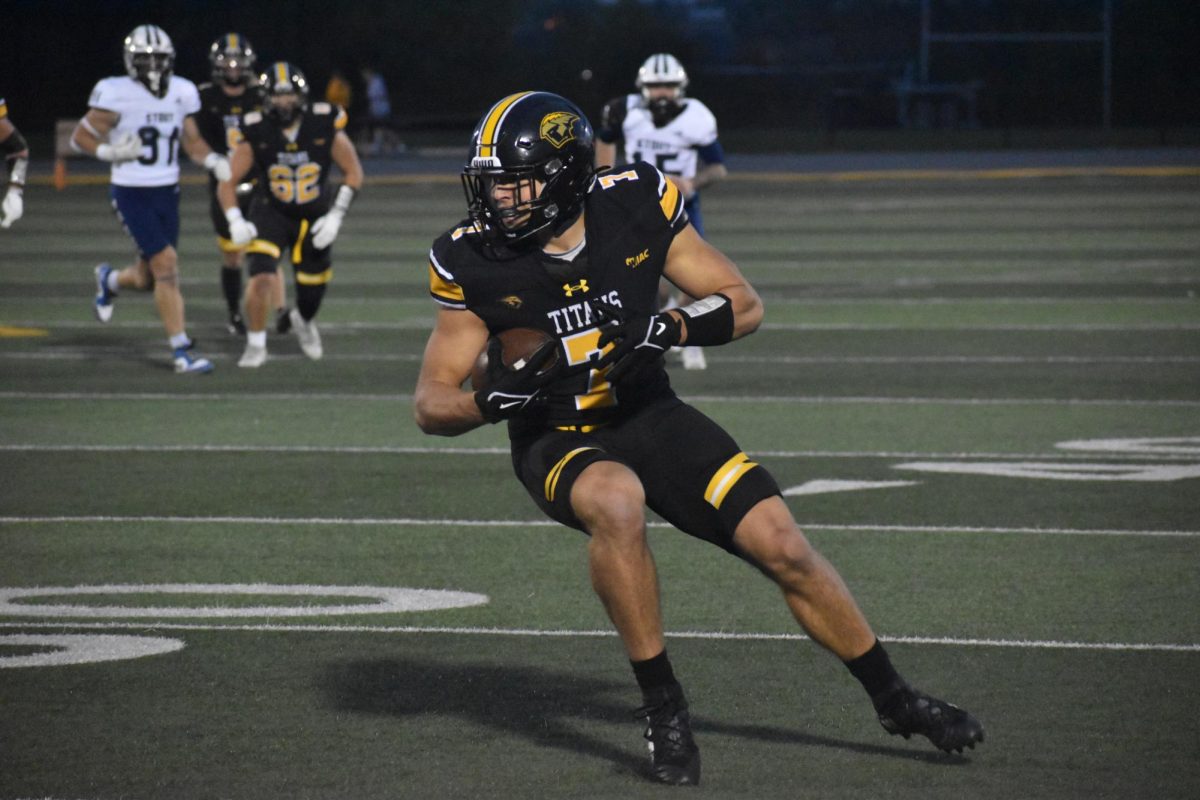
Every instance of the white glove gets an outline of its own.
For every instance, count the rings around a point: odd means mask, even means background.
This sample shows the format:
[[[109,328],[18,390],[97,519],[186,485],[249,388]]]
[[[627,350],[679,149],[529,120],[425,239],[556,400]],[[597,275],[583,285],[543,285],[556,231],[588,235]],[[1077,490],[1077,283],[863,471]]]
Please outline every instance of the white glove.
[[[141,156],[143,144],[139,136],[132,132],[125,132],[111,143],[102,143],[97,146],[96,157],[102,160],[117,163],[133,160]]]
[[[204,159],[203,164],[206,169],[209,170],[218,181],[226,181],[230,180],[232,175],[230,163],[227,157],[215,152],[210,152]]]
[[[21,187],[10,186],[0,206],[0,228],[6,229],[23,216],[23,200]]]
[[[257,235],[257,230],[255,225],[245,219],[240,210],[236,206],[225,211],[225,215],[229,226],[230,234],[230,240],[236,247],[243,247],[249,244]]]
[[[334,208],[313,223],[311,229],[313,246],[317,249],[325,249],[333,243],[337,236],[344,217],[345,212],[337,208]]]

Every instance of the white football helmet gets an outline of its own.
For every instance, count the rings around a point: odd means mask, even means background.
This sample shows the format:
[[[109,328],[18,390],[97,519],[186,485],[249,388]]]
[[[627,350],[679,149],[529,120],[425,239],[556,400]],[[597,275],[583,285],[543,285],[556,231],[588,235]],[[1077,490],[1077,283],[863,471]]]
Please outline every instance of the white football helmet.
[[[166,94],[173,68],[175,57],[175,50],[169,36],[159,26],[144,24],[134,29],[124,40],[124,62],[128,76],[142,83],[154,95],[161,98]]]
[[[675,86],[675,101],[681,99],[688,84],[688,76],[683,66],[673,55],[666,53],[658,53],[648,57],[638,70],[636,85],[646,101],[650,101],[647,85],[661,85],[666,84]]]

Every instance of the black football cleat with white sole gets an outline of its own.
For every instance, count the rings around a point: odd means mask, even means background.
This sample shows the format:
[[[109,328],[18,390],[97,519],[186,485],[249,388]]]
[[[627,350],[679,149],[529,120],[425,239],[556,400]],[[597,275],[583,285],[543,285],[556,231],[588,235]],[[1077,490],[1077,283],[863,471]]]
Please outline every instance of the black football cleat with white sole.
[[[700,754],[691,732],[688,705],[680,687],[676,686],[658,690],[646,698],[647,704],[635,711],[635,717],[646,720],[647,725],[644,735],[650,745],[650,776],[655,780],[665,784],[694,786],[699,784],[701,764]]]
[[[876,705],[879,721],[888,733],[909,738],[914,734],[925,736],[938,748],[948,753],[953,751],[961,754],[964,748],[974,749],[976,743],[984,742],[984,729],[981,723],[971,714],[955,705],[930,696],[902,682],[898,687],[885,694]]]

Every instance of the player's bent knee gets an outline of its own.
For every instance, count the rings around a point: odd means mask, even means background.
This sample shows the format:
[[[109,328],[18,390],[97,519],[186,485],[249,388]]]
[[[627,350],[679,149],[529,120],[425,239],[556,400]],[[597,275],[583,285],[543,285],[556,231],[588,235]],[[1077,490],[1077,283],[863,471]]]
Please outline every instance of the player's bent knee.
[[[782,570],[810,570],[816,562],[816,552],[792,517],[782,499],[777,496],[762,501],[745,516],[735,532],[734,543],[738,549],[768,573],[774,574]]]
[[[599,461],[587,467],[575,482],[571,492],[571,502],[574,512],[590,533],[605,535],[623,532],[635,532],[639,534],[644,528],[645,492],[640,480],[628,467],[613,461]]]

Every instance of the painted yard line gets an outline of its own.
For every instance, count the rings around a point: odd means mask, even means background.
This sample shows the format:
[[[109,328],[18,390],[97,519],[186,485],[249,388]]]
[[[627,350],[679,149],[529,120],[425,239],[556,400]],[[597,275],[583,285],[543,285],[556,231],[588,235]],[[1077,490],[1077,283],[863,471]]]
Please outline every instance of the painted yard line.
[[[1034,324],[1012,323],[930,324],[916,325],[883,323],[875,324],[853,323],[803,323],[767,322],[760,327],[764,330],[809,332],[814,331],[895,331],[928,332],[963,331],[1014,332],[1135,332],[1190,331],[1200,330],[1200,323],[1056,323]],[[428,331],[432,328],[430,322],[424,319],[404,322],[322,322],[321,332],[412,330]],[[98,330],[98,323],[75,320],[50,320],[43,318],[34,320],[5,320],[6,326],[22,328]],[[106,329],[161,329],[161,323],[129,321],[110,323]]]
[[[907,364],[995,365],[1010,364],[1026,365],[1039,364],[1120,364],[1133,365],[1200,364],[1200,356],[1077,356],[1065,355],[1034,357],[1026,356],[790,356],[732,356],[708,355],[709,363],[805,364],[809,365],[828,364],[900,365]],[[100,357],[128,356],[129,350],[125,348],[106,347],[102,348],[70,348],[13,352],[0,352],[0,360],[33,361],[94,361]],[[419,362],[423,356],[416,354],[334,354],[325,355],[326,362]],[[305,362],[306,358],[299,354],[271,354],[271,360]],[[233,361],[236,355],[210,354],[206,356],[215,361]]]
[[[503,520],[395,518],[300,518],[213,516],[160,516],[83,515],[79,516],[0,516],[0,524],[132,523],[199,524],[298,525],[447,527],[491,527],[514,528],[564,527],[552,520]],[[1081,529],[899,525],[855,525],[802,522],[798,526],[807,531],[951,533],[985,534],[1075,535],[1200,538],[1200,531]],[[652,528],[674,529],[668,523],[651,521],[646,524]]]
[[[0,444],[0,452],[133,452],[162,453],[257,453],[379,454],[478,455],[510,455],[508,447],[352,446],[298,445],[142,445],[40,444]],[[1065,460],[1078,461],[1080,452],[1014,453],[958,452],[951,453],[903,451],[824,451],[812,450],[790,451],[769,451],[751,450],[754,457],[787,458],[849,458],[914,459]],[[1154,461],[1196,461],[1196,455],[1191,453],[1127,452],[1100,449],[1096,453],[1109,460]]]
[[[1001,180],[1070,177],[1187,177],[1200,175],[1200,167],[1188,165],[1165,165],[1161,166],[1075,166],[1018,167],[983,169],[902,169],[813,172],[801,171],[745,171],[732,173],[728,179],[740,182],[828,183],[890,180]],[[388,186],[435,183],[459,184],[460,178],[455,172],[413,173],[403,174],[367,175],[364,180],[367,185]],[[67,185],[109,185],[109,175],[84,173],[70,176]],[[180,184],[201,185],[208,181],[205,175],[185,174],[180,177]],[[52,175],[30,175],[29,182],[35,185],[53,185]]]
[[[616,638],[616,632],[611,630],[593,630],[419,626],[392,626],[263,624],[257,625],[138,622],[71,623],[0,622],[0,628],[17,629],[152,630],[267,632],[403,634],[447,634],[451,635],[566,638]],[[1200,652],[1200,643],[1155,643],[1087,642],[1060,640],[1040,640],[909,636],[880,634],[879,639],[889,643],[1029,649],[1104,651]],[[769,633],[714,631],[666,631],[665,636],[677,639],[741,641],[807,641],[810,637],[795,633]]]
[[[1195,297],[1177,296],[1151,297],[1143,295],[1108,295],[1101,297],[1063,297],[1053,296],[983,297],[973,296],[961,297],[947,296],[904,298],[858,297],[789,297],[768,295],[765,299],[766,305],[813,306],[817,307],[840,306],[865,306],[912,307],[965,305],[974,306],[1026,306],[1057,305],[1088,306],[1093,305],[1174,306],[1195,304]],[[338,304],[361,306],[383,304],[415,307],[421,310],[431,310],[429,298],[339,297]],[[21,296],[21,303],[60,304],[76,307],[80,304],[78,298],[58,295],[25,295]],[[218,302],[196,301],[189,306],[220,308]],[[1196,278],[1179,278],[1174,282],[1182,285],[1195,284]],[[195,281],[184,284],[194,283],[197,288],[207,287],[207,282]],[[1180,264],[1191,263],[1181,259]],[[82,324],[77,320],[71,320],[75,324]],[[346,325],[363,323],[342,323]]]
[[[767,403],[813,405],[864,404],[893,405],[1010,406],[1104,406],[1127,407],[1200,407],[1200,400],[1099,399],[1065,398],[950,398],[836,396],[762,396],[680,395],[687,402],[725,403],[734,404]],[[234,394],[220,393],[92,393],[0,391],[0,400],[50,400],[83,401],[172,400],[209,402],[221,400],[238,401],[291,401],[296,400],[411,402],[411,394],[337,393],[262,393],[246,392]]]
[[[20,361],[95,361],[101,358],[123,358],[131,356],[131,349],[118,347],[56,348],[52,350],[36,350],[21,352],[8,352],[0,353],[0,359]],[[421,354],[327,354],[322,359],[326,361],[345,362],[381,362],[418,363],[423,359]],[[304,363],[310,359],[298,353],[288,354],[270,353],[270,360],[275,361]],[[204,357],[216,362],[235,361],[241,354],[226,354],[207,352]]]

